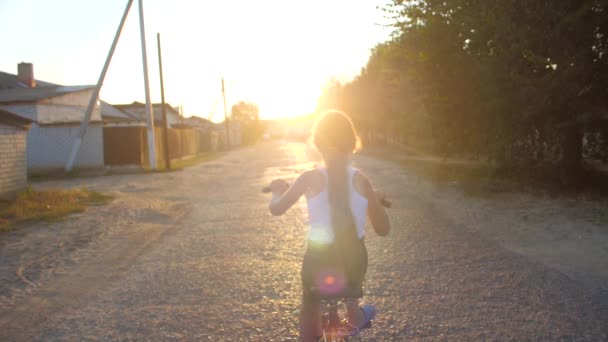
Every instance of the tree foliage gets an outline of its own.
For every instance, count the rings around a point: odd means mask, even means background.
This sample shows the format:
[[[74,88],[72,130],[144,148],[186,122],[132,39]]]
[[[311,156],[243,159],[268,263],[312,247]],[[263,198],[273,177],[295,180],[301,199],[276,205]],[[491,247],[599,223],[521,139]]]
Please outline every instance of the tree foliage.
[[[367,139],[382,136],[422,150],[437,153],[482,156],[506,166],[537,164],[552,161],[572,172],[581,169],[584,152],[593,146],[594,155],[606,157],[606,123],[608,119],[608,0],[391,0],[383,9],[395,28],[392,38],[374,48],[366,66],[354,80],[346,84],[330,84],[319,106],[337,106],[351,113]]]
[[[242,138],[243,144],[251,144],[259,140],[263,132],[263,128],[259,119],[259,109],[256,103],[241,101],[232,106],[230,117],[231,121],[237,121],[241,126]]]

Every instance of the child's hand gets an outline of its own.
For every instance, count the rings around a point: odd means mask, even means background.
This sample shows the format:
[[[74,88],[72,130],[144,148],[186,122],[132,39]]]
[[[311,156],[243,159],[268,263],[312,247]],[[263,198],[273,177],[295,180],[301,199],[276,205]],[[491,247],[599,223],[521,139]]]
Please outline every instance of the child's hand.
[[[389,200],[387,195],[386,194],[386,193],[379,191],[375,191],[376,199],[377,197],[378,202],[382,204],[384,207],[389,208],[392,206],[392,202]]]
[[[286,192],[289,187],[289,183],[282,179],[276,179],[271,182],[270,187],[270,191],[274,194],[281,195]]]

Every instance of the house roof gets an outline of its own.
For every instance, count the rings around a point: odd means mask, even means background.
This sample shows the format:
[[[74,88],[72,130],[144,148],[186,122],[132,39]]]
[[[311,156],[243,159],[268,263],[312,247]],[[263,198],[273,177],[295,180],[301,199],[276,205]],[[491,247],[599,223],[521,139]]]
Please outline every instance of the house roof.
[[[200,116],[191,116],[187,118],[186,117],[185,121],[190,124],[199,125],[213,125],[213,122],[207,119],[199,117]]]
[[[112,105],[122,111],[126,112],[139,120],[146,121],[145,113],[146,107],[144,103],[138,102],[136,101],[130,104],[124,104]],[[163,104],[159,103],[152,104],[154,116],[155,121],[162,121],[162,105]],[[173,115],[176,119],[176,121],[181,121],[181,116],[179,112],[174,108],[168,104],[165,104],[166,113],[168,116]]]
[[[192,128],[212,129],[215,128],[215,124],[211,121],[207,119],[201,117],[195,116],[190,116],[190,117],[183,119],[180,125],[181,127]],[[175,124],[174,127],[176,126]]]
[[[93,85],[86,85],[82,86],[58,86],[46,87],[24,88],[13,88],[0,90],[0,103],[21,102],[32,102],[52,97],[64,95],[69,93],[82,91],[94,88],[96,87]]]
[[[101,112],[102,118],[114,121],[140,122],[144,121],[139,118],[108,103],[104,101],[100,101],[101,103]]]
[[[19,81],[17,75],[12,74],[0,71],[0,90],[18,88],[26,88],[26,86]],[[59,85],[48,82],[41,81],[36,79],[36,87],[55,87]]]
[[[27,118],[25,118],[14,113],[5,108],[1,107],[0,108],[0,123],[6,124],[14,126],[26,126],[32,123],[34,121]]]

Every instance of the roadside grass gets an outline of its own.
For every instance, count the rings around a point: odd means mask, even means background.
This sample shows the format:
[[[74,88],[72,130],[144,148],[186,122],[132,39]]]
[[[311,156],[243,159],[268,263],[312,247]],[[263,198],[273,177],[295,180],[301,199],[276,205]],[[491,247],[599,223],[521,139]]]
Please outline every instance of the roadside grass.
[[[87,189],[61,190],[34,190],[30,188],[18,194],[15,200],[8,202],[0,203],[0,231],[8,231],[14,228],[17,224],[32,221],[43,221],[50,222],[59,220],[72,213],[83,212],[88,206],[105,204],[112,200],[112,196],[107,195]]]
[[[503,191],[518,190],[519,188],[514,182],[500,181],[496,178],[496,170],[492,165],[481,162],[469,160],[459,160],[414,154],[394,147],[368,147],[361,151],[362,154],[394,162],[403,168],[412,171],[418,176],[433,183],[440,184],[455,184],[461,187],[466,195],[477,196],[483,196],[493,191]]]
[[[211,161],[219,158],[227,152],[221,151],[219,152],[207,152],[196,156],[183,159],[171,159],[171,167],[168,171],[165,167],[165,163],[164,160],[157,161],[157,169],[153,170],[147,165],[142,168],[144,173],[165,172],[170,172],[179,171],[189,167],[195,166],[205,162]]]
[[[77,178],[92,177],[98,177],[104,175],[104,170],[100,169],[74,170],[66,173],[63,169],[56,169],[52,170],[48,170],[43,173],[38,173],[28,174],[28,182],[41,182],[57,180],[73,179]]]
[[[171,170],[178,170],[193,166],[206,162],[220,158],[226,152],[209,152],[191,158],[176,160],[171,160]],[[164,164],[158,168],[164,168]]]
[[[565,184],[553,165],[542,165],[513,171],[501,170],[489,163],[473,160],[444,158],[413,153],[400,148],[387,146],[377,147],[364,148],[360,153],[373,157],[395,162],[405,169],[412,171],[418,176],[434,183],[449,183],[459,186],[467,195],[484,197],[492,193],[503,192],[518,192],[522,191],[551,196],[566,196],[583,195],[588,198],[606,200],[608,192],[608,173],[599,170],[591,165],[587,165],[575,184]]]

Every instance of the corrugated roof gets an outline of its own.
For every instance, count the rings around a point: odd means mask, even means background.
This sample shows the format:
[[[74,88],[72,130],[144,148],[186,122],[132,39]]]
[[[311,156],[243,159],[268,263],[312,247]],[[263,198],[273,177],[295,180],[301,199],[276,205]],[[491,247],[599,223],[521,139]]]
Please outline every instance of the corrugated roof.
[[[21,116],[7,109],[0,106],[0,122],[3,123],[12,125],[21,126],[27,125],[32,123],[34,121],[27,118]]]
[[[196,116],[191,116],[183,120],[186,122],[186,123],[194,125],[211,125],[214,123],[209,120],[208,119]]]
[[[126,104],[112,105],[122,111],[126,112],[140,120],[146,121],[145,109],[145,104],[136,101],[130,104]],[[165,104],[166,112],[170,121],[170,116],[173,115],[175,122],[181,122],[182,118],[178,111],[169,104]],[[154,116],[155,121],[162,121],[162,103],[154,103],[152,104]]]
[[[69,93],[82,91],[94,88],[96,87],[92,85],[86,85],[82,86],[63,86],[47,87],[25,88],[16,88],[0,90],[0,103],[21,102],[32,102],[52,97],[59,96]]]
[[[128,121],[134,121],[141,122],[142,120],[134,116],[129,113],[118,108],[104,101],[100,101],[101,103],[101,112],[102,118],[107,118],[115,120]],[[142,121],[145,122],[145,120]]]
[[[25,86],[18,79],[17,75],[12,74],[0,71],[0,90],[18,88],[24,88]],[[60,85],[54,84],[53,83],[36,80],[36,87],[56,87]]]

